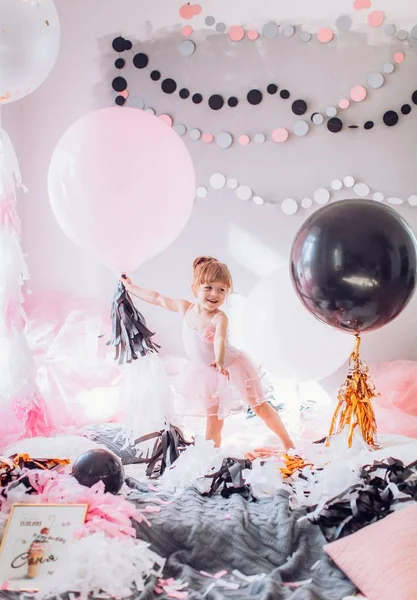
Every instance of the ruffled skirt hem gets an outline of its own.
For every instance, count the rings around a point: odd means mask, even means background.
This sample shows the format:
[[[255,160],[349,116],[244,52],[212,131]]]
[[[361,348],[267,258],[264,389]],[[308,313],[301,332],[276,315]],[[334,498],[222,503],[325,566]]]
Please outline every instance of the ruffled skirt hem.
[[[196,417],[207,417],[214,416],[219,419],[223,419],[230,415],[245,411],[249,406],[253,408],[269,400],[267,385],[264,378],[245,354],[242,354],[226,367],[230,375],[230,379],[205,364],[199,363],[187,362],[174,384],[174,389],[176,398],[175,405],[175,412],[183,416]]]

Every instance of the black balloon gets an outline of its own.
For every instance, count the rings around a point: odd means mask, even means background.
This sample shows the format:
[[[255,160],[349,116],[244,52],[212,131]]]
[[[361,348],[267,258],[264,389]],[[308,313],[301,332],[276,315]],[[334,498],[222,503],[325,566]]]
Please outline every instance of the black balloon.
[[[78,457],[73,466],[72,470],[72,474],[77,480],[81,484],[88,487],[91,487],[101,480],[104,483],[105,491],[116,494],[120,491],[124,481],[124,470],[121,462],[119,458],[111,452],[104,449],[93,449],[85,452]]]
[[[298,296],[307,309],[320,320],[335,327],[349,332],[358,333],[377,329],[393,320],[404,308],[413,294],[416,280],[416,239],[411,229],[398,212],[373,200],[339,200],[322,208],[307,219],[296,236],[292,246],[290,264],[292,281]]]

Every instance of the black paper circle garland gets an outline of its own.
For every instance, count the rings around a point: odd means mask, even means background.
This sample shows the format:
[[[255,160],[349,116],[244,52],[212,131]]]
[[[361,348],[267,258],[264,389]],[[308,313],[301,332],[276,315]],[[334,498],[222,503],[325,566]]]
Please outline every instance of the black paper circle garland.
[[[206,103],[212,111],[222,110],[226,105],[231,108],[236,108],[243,99],[233,95],[227,97],[219,93],[213,93],[205,97],[199,92],[192,92],[187,88],[179,86],[177,81],[171,77],[162,78],[161,70],[153,69],[148,71],[151,81],[160,82],[161,90],[168,95],[177,94],[183,100],[190,100],[196,105]],[[368,119],[362,125],[356,124],[348,124],[337,115],[337,109],[335,106],[332,113],[325,111],[328,115],[315,112],[309,116],[315,125],[325,124],[330,133],[338,133],[345,129],[357,129],[362,128],[367,131],[374,129],[376,119]],[[265,93],[272,95],[278,94],[280,99],[287,100],[291,97],[290,90],[283,88],[279,89],[278,84],[270,82],[266,87],[265,92],[258,88],[253,88],[248,91],[244,100],[252,106],[257,106],[262,103]],[[399,109],[388,109],[382,116],[381,123],[391,128],[400,122],[400,117],[410,114],[412,110],[412,104],[417,105],[417,89],[411,93],[411,103],[403,103]],[[118,76],[112,80],[113,91],[119,92],[114,101],[117,105],[122,106],[126,103],[127,95],[127,82],[124,77]],[[138,52],[133,55],[132,64],[140,70],[149,68],[150,58],[145,52]],[[118,35],[112,42],[113,49],[119,53],[132,49],[132,42]],[[293,113],[298,116],[304,115],[308,109],[307,102],[300,98],[292,101],[291,108]],[[126,63],[124,59],[118,58],[114,64],[117,69],[124,68]]]
[[[208,101],[209,107],[213,110],[220,110],[224,105],[224,100],[222,96],[218,94],[212,94],[214,95],[210,96]]]
[[[113,49],[117,52],[119,53],[132,49],[132,43],[131,41],[126,39],[121,36],[118,36],[113,40],[112,45]]]
[[[147,55],[143,53],[138,53],[134,56],[133,61],[133,63],[136,68],[141,69],[146,68],[149,62],[149,59]]]
[[[113,89],[118,92],[121,92],[127,89],[127,80],[124,78],[119,76],[115,78],[114,77],[112,84]]]
[[[292,105],[292,109],[293,113],[299,116],[304,115],[307,110],[307,105],[305,101],[303,100],[295,100]]]
[[[239,99],[235,96],[231,96],[226,100],[220,93],[212,93],[207,100],[208,106],[215,111],[221,110],[227,104],[231,109],[239,105]],[[259,105],[263,99],[263,93],[261,89],[253,88],[247,92],[246,97],[247,102],[253,106]],[[133,65],[140,70],[147,68],[149,65],[149,56],[143,52],[137,52],[133,58]],[[174,78],[169,77],[164,79],[161,84],[161,88],[164,93],[171,94],[175,93],[179,85]],[[181,88],[181,93],[179,94],[182,99],[188,99],[191,94],[192,103],[199,104],[204,101],[203,95],[197,92],[193,94],[186,88]],[[305,100],[300,99],[293,102],[293,112],[298,115],[304,114],[307,110],[307,104]],[[272,96],[278,92],[278,86],[274,82],[267,85],[266,92]],[[160,70],[151,70],[150,75],[151,81],[159,81],[162,76]],[[286,89],[280,89],[279,97],[284,100],[290,98],[290,91]],[[113,49],[119,48],[119,53],[124,45],[117,37],[113,42]]]
[[[398,115],[395,111],[391,110],[388,111],[383,114],[383,122],[388,126],[393,126],[397,124],[399,119]]]
[[[328,120],[327,125],[328,130],[333,133],[337,133],[341,131],[343,127],[343,123],[341,119],[337,117],[333,117]]]

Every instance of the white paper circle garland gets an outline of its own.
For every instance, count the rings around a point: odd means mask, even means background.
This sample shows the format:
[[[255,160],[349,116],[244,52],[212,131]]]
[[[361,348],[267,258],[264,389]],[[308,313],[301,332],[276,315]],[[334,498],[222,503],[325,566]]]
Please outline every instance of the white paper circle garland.
[[[229,178],[227,181],[227,187],[230,189],[235,189],[238,187],[238,183],[237,179],[233,178]]]
[[[335,191],[337,191],[341,190],[343,186],[343,182],[339,180],[333,180],[331,184],[331,188]]]
[[[329,202],[331,194],[330,193],[326,188],[318,188],[314,193],[314,199],[317,204],[322,205],[326,204]]]
[[[232,144],[233,143],[233,139],[232,135],[228,132],[222,132],[217,135],[216,140],[217,145],[221,148],[225,149],[229,148]]]
[[[223,174],[219,173],[214,173],[210,178],[210,186],[214,189],[219,190],[223,188],[226,184],[226,178]]]
[[[381,87],[384,83],[384,77],[381,73],[377,72],[376,72],[369,74],[367,82],[370,88],[377,89]]]
[[[295,199],[289,198],[285,198],[281,204],[281,208],[283,213],[287,215],[293,215],[297,212],[298,208],[298,204]]]
[[[327,188],[323,187],[315,190],[313,198],[305,197],[298,201],[293,198],[286,198],[280,202],[275,199],[270,199],[266,200],[262,197],[256,194],[249,186],[239,183],[237,179],[217,172],[211,175],[209,179],[209,184],[212,190],[220,190],[226,187],[235,192],[237,198],[244,201],[252,200],[253,204],[260,206],[265,204],[271,206],[280,207],[284,215],[295,215],[301,206],[304,209],[310,209],[314,204],[324,205],[331,201],[333,192],[340,191],[344,188],[351,191],[346,197],[352,197],[352,192],[360,198],[371,198],[377,202],[386,202],[391,205],[396,206],[401,206],[406,202],[403,198],[395,196],[390,196],[386,198],[382,192],[372,192],[370,186],[364,182],[360,182],[356,183],[354,177],[350,175],[346,176],[342,179],[334,179]],[[198,186],[196,190],[196,198],[206,198],[208,194],[208,190],[206,186]],[[408,195],[407,202],[410,207],[417,207],[417,194]],[[343,202],[343,197],[339,199]]]
[[[359,183],[355,184],[353,189],[355,194],[360,197],[365,198],[370,194],[370,189],[368,185],[364,183]]]
[[[236,190],[236,194],[239,199],[244,200],[249,200],[252,196],[252,191],[250,187],[245,185],[240,185]]]
[[[191,129],[189,133],[189,138],[194,141],[196,141],[200,139],[201,137],[201,131],[198,129]]]
[[[203,198],[207,197],[208,191],[206,187],[202,186],[201,186],[197,188],[196,192],[196,196],[199,198]]]
[[[353,177],[351,176],[346,176],[343,180],[344,187],[351,188],[355,185],[355,181]]]
[[[393,205],[399,205],[403,204],[404,201],[400,198],[396,197],[389,197],[387,200],[387,202]]]
[[[293,128],[292,129],[295,136],[301,137],[305,136],[308,132],[309,130],[309,126],[306,120],[298,120],[293,124]]]

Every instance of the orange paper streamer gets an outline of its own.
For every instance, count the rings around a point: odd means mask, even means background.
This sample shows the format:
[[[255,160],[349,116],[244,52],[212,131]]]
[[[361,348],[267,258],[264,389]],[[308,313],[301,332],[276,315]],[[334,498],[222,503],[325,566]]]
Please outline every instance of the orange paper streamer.
[[[338,397],[338,403],[333,416],[329,432],[329,437],[339,433],[347,427],[348,429],[348,448],[352,446],[354,430],[358,428],[364,441],[370,446],[377,447],[376,437],[377,429],[376,420],[371,400],[378,395],[375,391],[374,385],[370,377],[368,367],[365,362],[361,360],[359,352],[361,337],[356,333],[355,347],[350,357],[349,372],[344,383],[339,390]]]
[[[297,470],[301,470],[308,466],[308,467],[313,468],[313,464],[307,462],[301,457],[296,455],[292,456],[285,453],[280,457],[285,463],[285,467],[281,467],[280,471],[284,479],[292,476]]]
[[[66,465],[70,464],[70,459],[50,458],[33,458],[27,454],[15,454],[10,457],[13,461],[16,466],[24,467],[26,463],[30,463],[31,465],[43,470],[51,469],[59,465]]]

